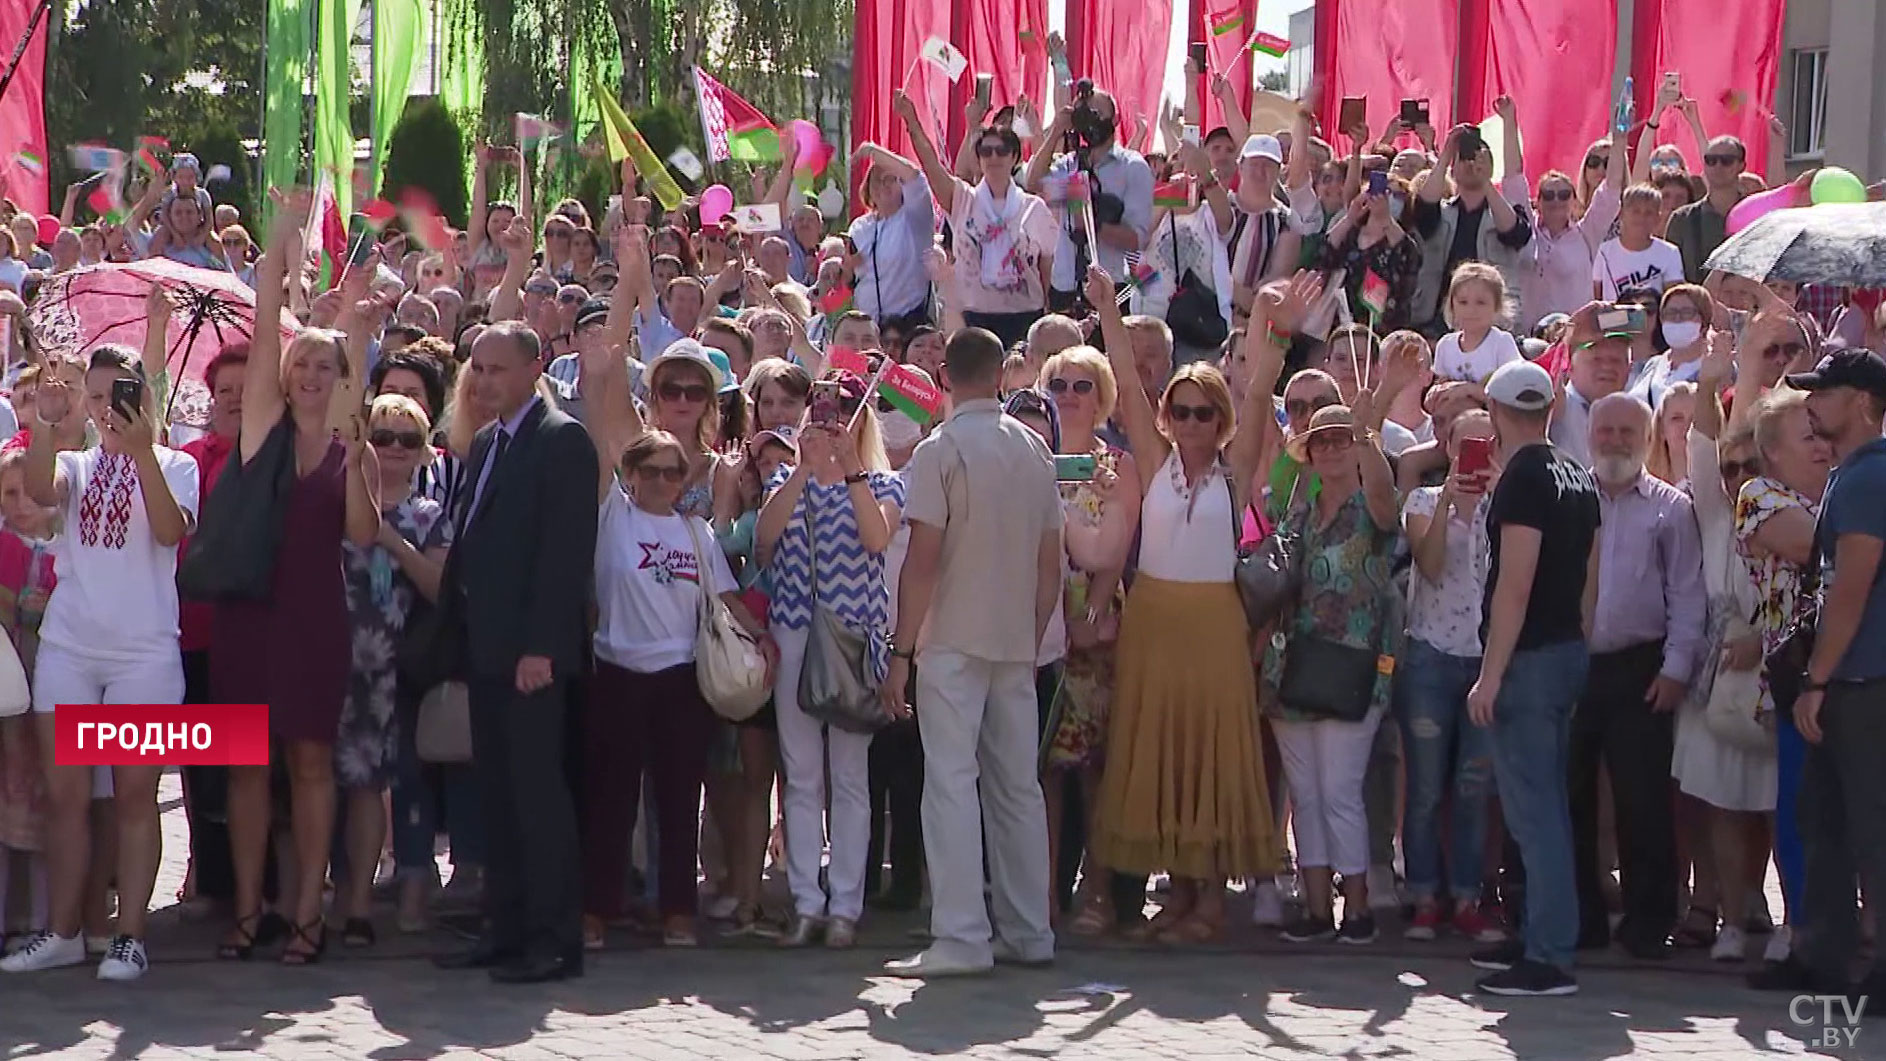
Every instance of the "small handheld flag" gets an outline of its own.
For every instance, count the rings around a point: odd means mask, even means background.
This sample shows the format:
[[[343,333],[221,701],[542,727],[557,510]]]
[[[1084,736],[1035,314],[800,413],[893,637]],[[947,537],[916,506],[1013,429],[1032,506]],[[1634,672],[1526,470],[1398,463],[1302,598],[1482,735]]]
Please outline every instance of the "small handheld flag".
[[[23,148],[16,154],[15,159],[19,166],[35,177],[43,176],[45,172],[45,160],[38,150],[33,148]]]
[[[123,164],[125,157],[124,152],[99,144],[80,144],[69,147],[69,156],[75,169],[87,172],[105,172]]]
[[[1183,209],[1191,206],[1193,186],[1189,175],[1179,174],[1170,181],[1158,185],[1154,191],[1154,206],[1170,209]]]
[[[1375,319],[1380,320],[1386,313],[1391,299],[1389,283],[1371,268],[1365,273],[1359,295],[1359,300]]]
[[[1250,46],[1251,51],[1268,55],[1278,58],[1285,57],[1291,46],[1291,42],[1285,38],[1274,34],[1259,32],[1253,36]]]
[[[877,393],[897,410],[902,412],[920,425],[930,423],[942,406],[942,394],[937,387],[908,365],[892,364],[884,370],[878,384]]]
[[[927,39],[921,50],[921,57],[943,72],[952,83],[959,81],[968,66],[968,60],[962,53],[946,40],[940,37],[932,36]]]
[[[780,204],[776,202],[769,202],[734,207],[731,215],[735,230],[751,235],[764,235],[782,231]]]
[[[399,210],[409,234],[430,251],[444,251],[452,241],[452,234],[432,197],[422,187],[408,186],[400,195]]]
[[[1242,11],[1235,9],[1212,14],[1210,18],[1210,29],[1213,36],[1223,36],[1237,32],[1243,28],[1245,21]]]
[[[549,139],[553,139],[562,134],[561,127],[537,115],[517,111],[514,117],[515,136],[518,147],[527,149]]]

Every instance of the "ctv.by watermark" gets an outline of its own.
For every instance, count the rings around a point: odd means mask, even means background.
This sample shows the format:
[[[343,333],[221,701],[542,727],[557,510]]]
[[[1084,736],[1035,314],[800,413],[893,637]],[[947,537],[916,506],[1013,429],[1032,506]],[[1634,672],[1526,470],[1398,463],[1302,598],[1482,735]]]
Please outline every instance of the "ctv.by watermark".
[[[1865,995],[1853,996],[1837,994],[1809,995],[1796,995],[1789,1001],[1788,1012],[1791,1023],[1807,1032],[1803,1044],[1810,1048],[1831,1050],[1848,1049],[1856,1047],[1861,1021],[1865,1017],[1869,999]]]

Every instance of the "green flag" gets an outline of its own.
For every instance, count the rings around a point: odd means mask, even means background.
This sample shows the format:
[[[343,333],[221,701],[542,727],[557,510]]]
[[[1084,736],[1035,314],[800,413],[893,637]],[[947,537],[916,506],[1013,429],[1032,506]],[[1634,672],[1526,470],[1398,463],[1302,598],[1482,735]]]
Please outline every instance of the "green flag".
[[[314,72],[316,107],[314,134],[316,171],[331,174],[338,213],[344,218],[351,211],[355,140],[350,121],[351,43],[361,0],[319,0],[317,23],[316,68]]]
[[[313,0],[269,0],[266,16],[266,70],[262,187],[287,188],[301,182],[302,144],[304,110],[303,89],[307,77],[311,35],[311,17],[315,7]],[[270,211],[269,201],[264,197],[264,210]]]
[[[439,79],[439,99],[457,120],[469,139],[475,136],[480,124],[485,82],[485,55],[482,38],[473,17],[464,9],[481,0],[443,0],[441,6],[437,60],[443,64]],[[473,178],[473,155],[469,148],[464,153],[464,181],[468,188]]]
[[[611,86],[599,82],[596,95],[603,111],[605,136],[611,160],[617,162],[626,157],[632,161],[636,170],[665,209],[676,209],[686,197],[667,169],[665,163],[657,157],[620,105]],[[633,195],[632,189],[625,189],[625,195]]]
[[[369,173],[371,194],[378,195],[392,133],[404,111],[412,81],[417,71],[422,42],[427,38],[429,6],[424,0],[374,0],[373,73],[372,150]]]

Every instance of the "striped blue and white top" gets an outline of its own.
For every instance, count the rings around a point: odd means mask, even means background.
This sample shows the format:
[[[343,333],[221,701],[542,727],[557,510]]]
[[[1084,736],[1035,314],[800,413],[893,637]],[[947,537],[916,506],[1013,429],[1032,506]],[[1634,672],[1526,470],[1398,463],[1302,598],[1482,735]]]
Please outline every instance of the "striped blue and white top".
[[[769,623],[792,630],[809,628],[812,617],[812,564],[807,542],[808,515],[817,544],[818,599],[850,627],[864,636],[871,648],[874,667],[880,676],[888,671],[888,653],[883,642],[889,626],[889,600],[883,553],[870,553],[861,542],[855,510],[844,482],[825,484],[809,480],[791,520],[775,547],[768,570],[772,583]],[[879,501],[891,500],[901,510],[907,497],[902,479],[888,472],[868,472],[870,490]],[[780,487],[792,473],[791,466],[782,466],[768,484],[768,492]]]

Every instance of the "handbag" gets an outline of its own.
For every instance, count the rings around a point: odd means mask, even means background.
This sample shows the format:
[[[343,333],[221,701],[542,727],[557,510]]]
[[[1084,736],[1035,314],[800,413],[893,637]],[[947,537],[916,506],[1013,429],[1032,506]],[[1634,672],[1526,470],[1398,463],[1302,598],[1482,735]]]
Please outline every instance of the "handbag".
[[[1711,734],[1728,744],[1749,751],[1774,751],[1776,738],[1774,730],[1757,717],[1761,693],[1761,681],[1759,669],[1738,670],[1718,667],[1705,707],[1704,722]]]
[[[446,681],[434,686],[423,696],[418,709],[415,730],[415,744],[418,760],[430,763],[459,764],[472,762],[473,756],[467,684],[457,681]]]
[[[30,708],[32,699],[27,677],[19,655],[10,638],[0,635],[0,718],[14,717],[25,714]]]
[[[1283,653],[1284,661],[1277,697],[1290,710],[1321,720],[1360,722],[1367,716],[1372,705],[1380,660],[1377,649],[1352,646],[1313,634],[1297,634],[1290,637]]]
[[[810,590],[812,616],[798,690],[799,707],[810,717],[848,733],[872,734],[889,721],[879,701],[879,682],[874,671],[865,637],[853,630],[835,611],[819,602],[816,545],[809,520],[810,498],[802,500],[806,507],[802,521],[805,528],[811,567]]]
[[[766,659],[753,635],[735,621],[727,604],[708,590],[710,568],[700,542],[693,517],[684,519],[696,559],[699,604],[694,649],[695,676],[701,695],[718,716],[729,722],[744,722],[756,715],[771,696]]]
[[[1234,580],[1251,630],[1256,631],[1271,626],[1298,600],[1301,591],[1303,550],[1300,532],[1290,529],[1293,522],[1289,517],[1307,512],[1306,492],[1302,485],[1306,476],[1300,474],[1292,491],[1289,512],[1268,535],[1247,553],[1241,553],[1234,565]],[[1234,512],[1234,542],[1241,530]],[[1227,476],[1227,487],[1233,486]]]
[[[239,448],[229,459],[208,497],[195,530],[178,565],[178,584],[185,597],[201,600],[267,600],[272,588],[274,565],[290,494],[296,483],[293,421],[285,413],[249,461],[241,461]]]
[[[1215,350],[1225,342],[1229,334],[1229,325],[1221,313],[1218,295],[1199,278],[1194,270],[1187,268],[1179,277],[1174,294],[1168,304],[1166,320],[1176,340],[1184,345]],[[1171,232],[1174,263],[1178,262],[1180,253],[1176,221],[1169,213],[1168,221]]]

